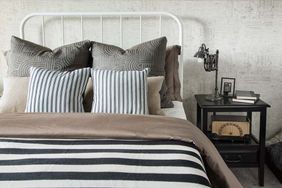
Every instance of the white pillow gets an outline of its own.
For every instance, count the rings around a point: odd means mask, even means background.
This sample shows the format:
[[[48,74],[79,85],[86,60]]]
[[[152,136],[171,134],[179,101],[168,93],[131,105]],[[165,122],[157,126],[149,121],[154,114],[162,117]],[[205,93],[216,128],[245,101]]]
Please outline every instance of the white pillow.
[[[141,71],[125,71],[103,70],[98,70],[92,69],[91,73],[93,85],[93,92],[94,94],[93,99],[93,103],[91,112],[98,113],[108,113],[131,114],[148,114],[147,94],[147,75],[148,69]]]
[[[163,83],[164,77],[165,76],[157,76],[155,77],[147,77],[148,87],[148,104],[149,114],[156,115],[164,115],[164,113],[161,107],[160,91]],[[89,78],[84,97],[84,108],[86,112],[91,112],[93,101],[93,83],[91,78]]]
[[[27,99],[26,112],[58,112],[62,113],[67,112],[84,112],[83,103],[83,96],[90,73],[90,68],[86,68],[75,70],[71,72],[52,71],[40,68],[31,67],[30,72],[30,78],[28,90],[28,95]]]

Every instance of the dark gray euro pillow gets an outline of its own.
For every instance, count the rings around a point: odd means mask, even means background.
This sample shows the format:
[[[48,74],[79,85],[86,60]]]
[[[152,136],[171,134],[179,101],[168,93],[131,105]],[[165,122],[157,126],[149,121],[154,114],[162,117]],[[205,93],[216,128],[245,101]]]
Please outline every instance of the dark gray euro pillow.
[[[142,43],[125,50],[119,47],[112,45],[100,43],[95,41],[92,43],[92,47],[93,69],[101,69],[121,71],[140,71],[146,68],[151,68],[147,76],[165,76],[165,67],[166,47],[167,41],[166,37],[162,37]],[[174,107],[170,99],[170,105],[166,105],[168,104],[167,100],[164,95],[161,95],[162,107]],[[161,93],[165,93],[166,86],[164,81],[161,91]]]
[[[134,71],[132,70],[140,71],[146,68],[150,68],[149,76],[165,76],[164,64],[165,66],[165,57],[167,40],[166,37],[162,37],[156,39],[139,44],[129,49],[125,50],[116,46],[95,42],[93,42],[92,47],[93,68],[97,69],[101,69],[121,71]]]
[[[88,40],[83,41],[62,46],[52,50],[49,48],[12,36],[11,41],[11,49],[8,53],[7,64],[8,62],[8,76],[21,77],[28,77],[30,67],[44,68],[49,70],[53,70],[70,71],[78,69],[87,67],[89,64],[89,60],[91,56],[90,51],[91,46],[91,42]]]

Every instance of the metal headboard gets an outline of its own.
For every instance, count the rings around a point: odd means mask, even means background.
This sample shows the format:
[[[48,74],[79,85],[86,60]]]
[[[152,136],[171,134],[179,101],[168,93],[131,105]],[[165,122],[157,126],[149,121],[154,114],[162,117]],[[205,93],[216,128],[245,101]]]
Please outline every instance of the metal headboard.
[[[65,45],[64,30],[64,20],[70,17],[76,17],[80,18],[80,25],[79,23],[80,31],[80,36],[81,40],[84,40],[84,32],[83,34],[84,26],[84,18],[87,17],[100,18],[101,42],[103,42],[103,21],[104,17],[115,17],[119,18],[119,24],[120,34],[119,39],[120,43],[120,47],[123,47],[123,19],[132,17],[139,18],[139,41],[142,42],[142,18],[147,17],[153,16],[159,18],[159,36],[162,36],[162,20],[167,17],[173,20],[177,23],[178,29],[178,33],[175,35],[178,35],[178,44],[183,48],[183,31],[182,24],[178,17],[170,13],[164,12],[60,12],[62,13],[50,12],[46,13],[32,13],[24,17],[21,23],[20,28],[20,37],[25,39],[25,26],[28,20],[29,20],[33,17],[41,17],[42,43],[45,46],[45,17],[55,16],[60,18],[61,22],[61,33],[62,39],[61,43]],[[182,49],[179,61],[179,73],[181,85],[181,95],[183,98],[183,51]]]

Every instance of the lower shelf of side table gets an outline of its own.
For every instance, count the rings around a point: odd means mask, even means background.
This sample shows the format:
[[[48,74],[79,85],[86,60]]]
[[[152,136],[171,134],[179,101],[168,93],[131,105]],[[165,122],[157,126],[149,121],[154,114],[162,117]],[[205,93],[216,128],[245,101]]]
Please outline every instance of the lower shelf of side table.
[[[259,146],[258,142],[253,135],[251,138],[250,142],[246,143],[240,142],[220,141],[216,140],[216,141],[212,140],[222,157],[229,167],[258,167],[259,161]]]

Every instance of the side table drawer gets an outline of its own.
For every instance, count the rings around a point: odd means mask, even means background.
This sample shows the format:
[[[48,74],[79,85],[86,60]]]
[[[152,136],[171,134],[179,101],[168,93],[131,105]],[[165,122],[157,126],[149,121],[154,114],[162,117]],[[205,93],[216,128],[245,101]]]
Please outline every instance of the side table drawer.
[[[257,151],[247,151],[241,150],[243,151],[221,151],[220,153],[225,162],[230,166],[234,166],[234,167],[238,166],[242,167],[253,166],[257,166],[258,162],[258,155]]]

